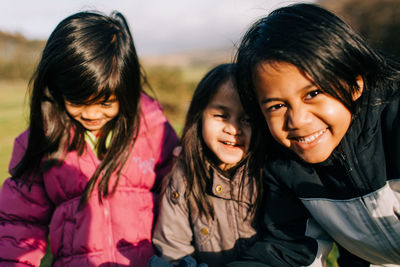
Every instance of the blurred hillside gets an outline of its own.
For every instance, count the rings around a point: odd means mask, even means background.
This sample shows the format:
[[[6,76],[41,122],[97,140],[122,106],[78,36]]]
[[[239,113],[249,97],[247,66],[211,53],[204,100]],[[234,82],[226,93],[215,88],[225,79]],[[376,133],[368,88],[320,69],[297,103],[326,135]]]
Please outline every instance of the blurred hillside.
[[[160,55],[149,56],[142,58],[142,62],[144,65],[149,67],[154,66],[181,67],[199,67],[220,64],[218,63],[232,61],[234,56],[235,51],[234,48],[230,49],[224,48],[219,49],[199,51],[191,51],[185,52]]]
[[[44,41],[36,40],[28,40],[24,37],[22,35],[5,33],[0,31],[0,79],[25,79],[31,76],[42,49],[44,46]]]
[[[319,3],[335,13],[355,29],[360,35],[364,37],[371,46],[375,48],[400,57],[400,0],[321,0]]]

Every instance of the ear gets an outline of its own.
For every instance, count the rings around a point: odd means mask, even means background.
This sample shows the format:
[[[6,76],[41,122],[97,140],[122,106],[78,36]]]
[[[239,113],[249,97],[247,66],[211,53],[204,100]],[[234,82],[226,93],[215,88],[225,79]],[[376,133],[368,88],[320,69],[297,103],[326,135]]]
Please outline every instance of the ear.
[[[364,87],[364,83],[363,79],[360,74],[359,76],[356,77],[356,81],[358,86],[358,89],[354,92],[352,97],[354,102],[355,101],[356,101],[362,94]]]

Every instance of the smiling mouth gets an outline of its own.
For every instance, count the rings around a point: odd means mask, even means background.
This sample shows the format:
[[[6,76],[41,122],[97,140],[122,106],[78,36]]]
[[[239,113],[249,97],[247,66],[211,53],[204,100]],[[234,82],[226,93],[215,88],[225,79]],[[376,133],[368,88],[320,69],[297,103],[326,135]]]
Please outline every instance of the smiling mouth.
[[[304,137],[300,137],[292,138],[295,140],[299,142],[300,143],[307,144],[311,143],[317,139],[324,134],[327,130],[328,129],[324,129],[322,130],[317,132],[311,135]]]
[[[83,122],[87,125],[95,126],[100,124],[101,122],[101,120],[95,120],[89,121],[87,120]]]
[[[220,142],[223,143],[223,144],[235,147],[239,147],[242,145],[233,142],[223,141]]]

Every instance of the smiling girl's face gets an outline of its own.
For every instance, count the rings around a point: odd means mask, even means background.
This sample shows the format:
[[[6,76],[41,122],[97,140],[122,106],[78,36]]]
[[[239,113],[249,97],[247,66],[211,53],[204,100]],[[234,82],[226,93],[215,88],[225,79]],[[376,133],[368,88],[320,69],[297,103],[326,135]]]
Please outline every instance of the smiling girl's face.
[[[309,163],[319,163],[325,161],[331,154],[338,145],[349,128],[352,116],[350,112],[341,102],[329,95],[321,91],[319,87],[314,84],[312,80],[306,77],[299,71],[297,67],[289,63],[283,62],[276,62],[272,63],[262,63],[258,65],[254,81],[258,102],[272,135],[276,141],[295,152],[300,158]]]
[[[251,128],[250,119],[244,111],[237,93],[231,79],[220,86],[217,93],[213,96],[203,112],[202,117],[202,136],[205,143],[214,154],[217,160],[217,166],[222,170],[226,171],[237,165],[246,155],[249,148],[251,136]]]
[[[98,135],[103,126],[108,122],[117,116],[119,111],[119,103],[113,94],[109,99],[92,104],[84,105],[80,105],[74,104],[68,101],[65,101],[65,107],[70,116],[80,123],[87,130],[91,132],[95,135]]]

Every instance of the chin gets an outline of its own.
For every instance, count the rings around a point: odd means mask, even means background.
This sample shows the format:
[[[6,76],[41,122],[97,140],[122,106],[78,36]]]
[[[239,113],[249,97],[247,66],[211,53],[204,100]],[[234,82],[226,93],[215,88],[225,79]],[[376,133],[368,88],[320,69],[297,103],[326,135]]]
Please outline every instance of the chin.
[[[306,157],[298,155],[304,160],[302,161],[304,161],[311,164],[316,164],[321,163],[328,159],[329,157],[329,155],[327,155],[316,157]]]

